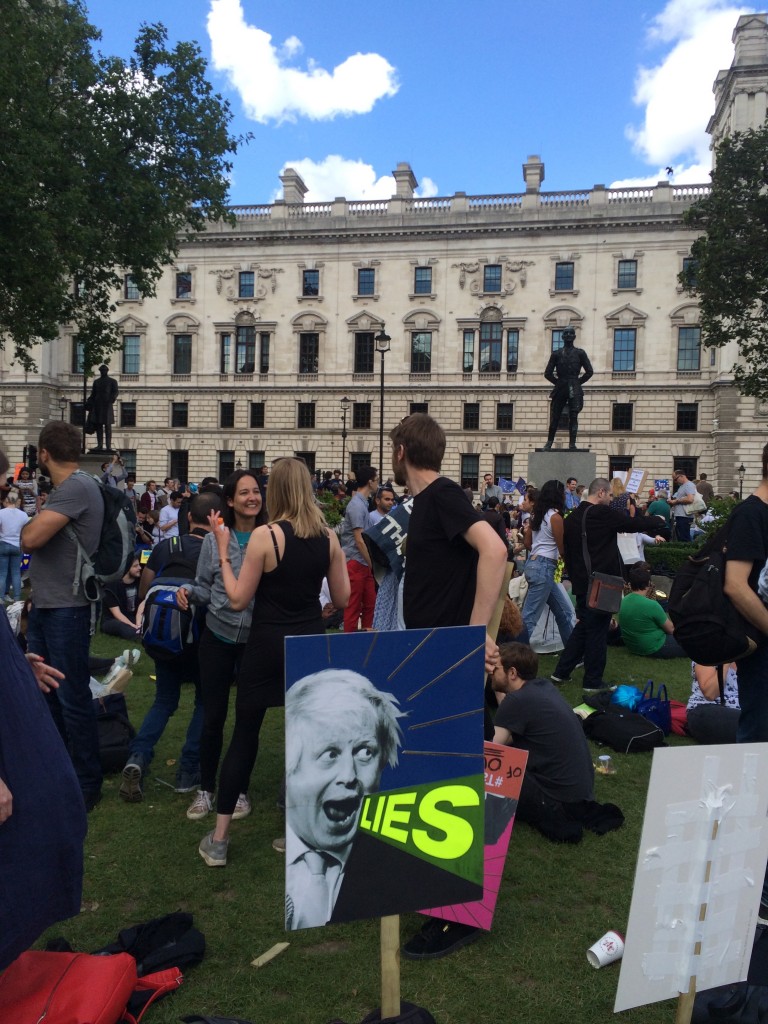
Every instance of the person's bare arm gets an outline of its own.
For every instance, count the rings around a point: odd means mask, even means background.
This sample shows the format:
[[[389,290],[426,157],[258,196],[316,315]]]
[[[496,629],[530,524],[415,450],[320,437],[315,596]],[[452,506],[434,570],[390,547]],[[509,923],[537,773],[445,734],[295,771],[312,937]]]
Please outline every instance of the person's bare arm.
[[[753,562],[733,561],[726,561],[724,591],[726,595],[740,614],[763,633],[768,634],[768,610],[757,594],[749,585],[749,577],[753,567]]]
[[[469,625],[482,625],[487,628],[500,595],[506,562],[506,551],[504,543],[486,520],[476,522],[462,534],[466,542],[478,552],[478,558],[474,601]],[[495,666],[498,656],[498,647],[494,639],[486,633],[486,671],[491,672]]]
[[[43,509],[29,522],[23,528],[21,534],[21,548],[26,552],[31,552],[44,546],[71,521],[68,516],[51,510]]]
[[[702,693],[706,699],[712,701],[719,700],[720,694],[719,683],[717,673],[717,667],[700,665],[696,662],[694,669],[696,680]],[[734,663],[727,663],[723,665],[723,680],[732,666],[733,668]]]
[[[369,569],[372,568],[371,559],[367,547],[363,538],[363,532],[362,528],[354,528],[353,532],[356,546],[361,556],[365,561]]]
[[[6,784],[0,778],[0,824],[2,824],[12,815],[12,795]]]
[[[564,550],[564,534],[563,530],[564,524],[563,517],[558,513],[554,513],[550,519],[550,527],[559,552],[559,555],[562,559]]]
[[[664,632],[671,635],[674,634],[674,626],[671,620],[668,617],[662,625]]]
[[[150,569],[144,565],[139,584],[138,596],[140,602],[143,602],[149,589],[153,582],[156,576],[155,571]]]
[[[493,742],[502,745],[509,745],[511,742],[512,735],[510,731],[498,726],[494,726],[494,737]]]
[[[110,613],[115,620],[136,629],[136,622],[124,615],[120,610],[119,606],[116,604],[112,606],[107,606]]]
[[[334,608],[339,609],[345,608],[348,602],[350,594],[350,584],[346,562],[337,537],[333,532],[329,530],[330,556],[330,562],[327,577],[329,591]]]

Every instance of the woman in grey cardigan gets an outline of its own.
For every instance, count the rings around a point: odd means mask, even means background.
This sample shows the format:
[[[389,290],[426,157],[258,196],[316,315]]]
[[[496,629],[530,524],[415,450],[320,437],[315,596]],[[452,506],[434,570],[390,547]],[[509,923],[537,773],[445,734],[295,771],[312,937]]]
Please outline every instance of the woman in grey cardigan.
[[[199,647],[201,690],[204,715],[200,748],[201,787],[187,812],[188,819],[199,820],[211,812],[231,687],[237,676],[241,659],[250,630],[253,601],[242,611],[232,611],[222,580],[220,559],[213,534],[208,534],[203,543],[198,562],[196,579],[180,592],[179,605],[185,601],[181,594],[188,591],[190,603],[207,607],[206,623]],[[258,482],[249,470],[238,470],[229,476],[222,487],[225,506],[223,518],[230,531],[228,554],[234,574],[238,577],[250,535],[265,519]],[[249,779],[243,779],[233,818],[242,818],[251,813],[251,804],[247,794]]]

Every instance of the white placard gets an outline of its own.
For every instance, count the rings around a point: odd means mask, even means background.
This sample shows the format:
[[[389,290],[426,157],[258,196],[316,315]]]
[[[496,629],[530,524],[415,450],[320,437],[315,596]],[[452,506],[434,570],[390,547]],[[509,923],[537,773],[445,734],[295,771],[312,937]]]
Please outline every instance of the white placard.
[[[632,494],[639,495],[647,474],[645,470],[633,468],[628,478],[625,482],[625,487],[626,491]]]
[[[768,743],[655,749],[639,851],[624,953],[614,1012],[670,998],[689,990],[690,979],[695,978],[696,992],[747,978],[768,851]]]

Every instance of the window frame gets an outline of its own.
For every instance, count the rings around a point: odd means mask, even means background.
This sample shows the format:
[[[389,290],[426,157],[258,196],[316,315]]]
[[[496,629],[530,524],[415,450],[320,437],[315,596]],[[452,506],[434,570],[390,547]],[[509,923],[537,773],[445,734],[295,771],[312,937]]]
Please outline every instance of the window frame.
[[[554,291],[571,292],[574,290],[575,275],[575,263],[572,261],[557,261],[555,264]],[[567,272],[562,268],[570,268]]]
[[[319,297],[320,293],[320,273],[319,269],[311,268],[306,268],[302,270],[302,297]]]
[[[189,451],[186,449],[173,449],[168,451],[168,477],[177,478],[182,482],[187,482],[189,478]]]
[[[307,429],[305,430],[315,429],[316,419],[316,402],[297,402],[297,429]]]
[[[171,429],[187,429],[189,424],[189,402],[185,401],[180,402],[172,401],[170,413],[170,425]]]
[[[131,333],[122,335],[121,362],[121,373],[124,374],[138,375],[140,372],[141,338],[140,334]],[[127,351],[129,339],[133,342],[135,339],[135,351],[131,352]],[[135,366],[132,365],[135,359]]]
[[[611,425],[611,430],[615,432],[620,432],[625,433],[633,431],[634,427],[634,402],[612,402]]]
[[[173,335],[172,374],[176,376],[183,376],[190,375],[192,371],[192,355],[193,335],[190,333],[178,333]]]
[[[612,373],[627,373],[636,372],[637,360],[637,327],[620,327],[613,329],[612,356]],[[631,351],[631,366],[628,356]],[[631,339],[631,350],[628,344]]]
[[[460,453],[460,475],[461,487],[464,489],[470,488],[473,492],[479,490],[479,465],[480,459],[479,455],[472,453]]]
[[[220,401],[219,406],[219,429],[234,429],[235,425],[235,401]]]
[[[217,479],[223,482],[235,471],[236,459],[236,450],[222,449],[217,451],[217,466],[218,474]]]
[[[622,258],[617,260],[616,289],[620,291],[631,290],[637,290],[638,286],[638,262],[637,258]]]
[[[255,295],[255,272],[251,270],[241,271],[238,272],[238,298],[243,299],[252,299]]]
[[[120,427],[125,428],[135,428],[137,425],[137,405],[136,401],[125,401],[121,399],[120,404]]]
[[[357,430],[367,430],[371,428],[371,419],[372,407],[370,402],[353,402],[352,409],[352,429]]]
[[[483,265],[483,294],[500,294],[502,290],[502,265],[499,263],[492,263]]]
[[[174,281],[174,292],[176,300],[183,301],[187,301],[192,299],[192,275],[191,271],[176,271]]]
[[[376,279],[376,268],[372,267],[358,267],[356,278],[357,290],[356,295],[363,297],[370,297],[375,295]]]
[[[429,402],[410,402],[409,407],[409,415],[420,414],[428,414],[429,410]]]
[[[701,370],[701,328],[697,325],[682,325],[678,327],[677,346],[676,367],[678,372],[697,372]],[[688,339],[684,345],[683,341],[684,338]]]
[[[414,277],[413,282],[414,286],[413,295],[432,295],[433,268],[430,266],[416,266],[414,269]]]
[[[412,331],[410,337],[410,374],[416,374],[429,375],[432,371],[432,331]],[[419,351],[416,349],[417,341],[420,337],[426,339],[424,351]]]
[[[676,402],[676,431],[680,433],[687,433],[698,432],[699,426],[699,402]]]
[[[496,430],[507,432],[514,430],[514,402],[497,402],[496,407]]]
[[[357,331],[354,333],[353,372],[357,374],[374,374],[375,336],[374,331]]]
[[[502,368],[503,344],[503,326],[501,321],[486,320],[480,323],[478,351],[478,368],[480,374],[493,374],[500,373]],[[484,350],[487,355],[484,362]]]
[[[464,402],[462,409],[462,429],[465,431],[480,431],[480,421],[481,411],[479,402]]]
[[[261,402],[251,402],[249,410],[249,423],[250,429],[263,429],[265,425],[265,404],[262,400]]]
[[[513,473],[514,471],[514,456],[511,454],[496,454],[494,457],[494,480],[500,480],[501,478],[508,479],[514,479]]]
[[[254,325],[238,325],[235,330],[233,354],[234,359],[233,368],[234,373],[239,375],[255,373],[256,364],[256,329]]]
[[[142,297],[140,291],[131,274],[124,274],[124,282],[123,295],[124,301],[141,301]]]
[[[300,332],[298,337],[299,343],[299,358],[298,371],[299,375],[313,375],[319,373],[319,356],[320,332]]]

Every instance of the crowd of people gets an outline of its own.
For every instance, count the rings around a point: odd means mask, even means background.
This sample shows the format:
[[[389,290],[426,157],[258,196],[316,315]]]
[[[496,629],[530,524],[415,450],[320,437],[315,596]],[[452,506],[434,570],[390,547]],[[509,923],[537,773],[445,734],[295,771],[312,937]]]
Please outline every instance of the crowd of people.
[[[288,636],[322,634],[333,622],[349,634],[372,629],[385,600],[390,627],[413,629],[476,624],[485,628],[486,738],[523,747],[530,757],[518,814],[549,837],[574,842],[583,825],[605,832],[623,821],[618,808],[594,803],[592,759],[584,734],[558,688],[583,666],[583,690],[589,695],[611,689],[605,677],[608,642],[618,636],[637,657],[684,658],[641,555],[622,559],[617,538],[639,536],[642,544],[691,539],[688,505],[714,498],[704,474],[697,485],[677,471],[672,497],[659,490],[642,502],[618,480],[546,480],[514,498],[487,474],[477,497],[441,473],[447,437],[428,414],[413,414],[391,431],[392,468],[363,466],[346,482],[340,470],[312,476],[301,458],[285,456],[260,470],[239,469],[223,481],[148,480],[141,490],[116,453],[102,466],[101,486],[120,489],[136,508],[135,556],[121,578],[108,583],[101,594],[102,632],[136,644],[146,629],[146,607],[163,581],[173,585],[172,607],[196,625],[178,656],[154,659],[155,694],[123,768],[118,795],[127,804],[140,803],[156,747],[187,683],[195,694],[176,777],[176,791],[194,794],[186,815],[195,822],[215,813],[214,823],[197,847],[209,868],[227,865],[232,821],[252,813],[249,792],[266,712],[284,703],[284,640]],[[105,514],[98,481],[79,469],[81,433],[68,424],[53,421],[42,428],[37,448],[44,484],[21,466],[9,481],[0,518],[0,579],[6,599],[25,597],[19,570],[23,552],[30,554],[31,607],[27,629],[27,658],[18,651],[3,613],[0,628],[3,650],[23,684],[22,724],[13,737],[0,729],[0,853],[25,840],[15,825],[27,821],[29,781],[21,782],[11,761],[26,729],[46,717],[45,743],[56,733],[54,761],[68,763],[56,783],[69,807],[75,799],[79,809],[62,836],[75,882],[46,905],[22,929],[11,925],[14,907],[0,909],[0,967],[49,922],[75,912],[85,816],[100,802],[103,782],[89,668],[93,615],[78,551],[95,557]],[[710,668],[691,665],[690,734],[704,743],[768,739],[768,718],[763,677],[766,647],[726,669],[725,704],[720,704]],[[768,634],[768,611],[758,592],[758,576],[768,558],[768,464],[759,489],[737,507],[738,539],[729,547],[725,590],[747,620]],[[478,937],[476,928],[431,918],[402,948],[406,958],[429,959],[452,952]],[[403,572],[375,573],[370,532],[405,501],[408,512]],[[542,615],[552,612],[563,649],[549,681],[539,677],[537,657],[527,642]],[[627,577],[629,590],[616,621],[586,601],[592,571]],[[508,561],[526,578],[527,597],[520,613],[502,587]],[[344,517],[337,531],[328,526],[322,510],[326,501],[338,502]],[[504,605],[500,632],[488,628],[500,603]],[[225,723],[234,714],[231,740],[224,750]],[[58,839],[47,836],[51,858]],[[0,703],[10,706],[5,684]]]

